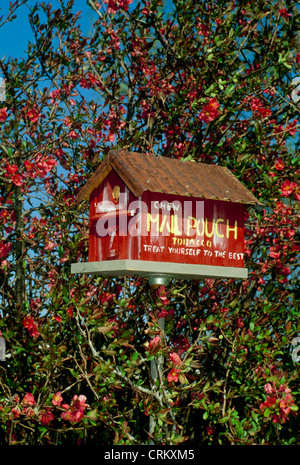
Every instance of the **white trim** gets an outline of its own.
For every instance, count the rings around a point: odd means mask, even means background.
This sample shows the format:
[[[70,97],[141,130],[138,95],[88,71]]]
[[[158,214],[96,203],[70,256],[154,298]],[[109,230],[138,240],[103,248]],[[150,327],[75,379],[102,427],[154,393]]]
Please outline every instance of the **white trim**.
[[[78,263],[71,264],[71,274],[84,274],[108,276],[137,276],[141,277],[162,276],[178,279],[192,279],[215,278],[230,278],[247,279],[248,275],[248,269],[246,268],[204,265],[187,264],[168,262],[161,262],[138,260],[109,260],[105,261]]]

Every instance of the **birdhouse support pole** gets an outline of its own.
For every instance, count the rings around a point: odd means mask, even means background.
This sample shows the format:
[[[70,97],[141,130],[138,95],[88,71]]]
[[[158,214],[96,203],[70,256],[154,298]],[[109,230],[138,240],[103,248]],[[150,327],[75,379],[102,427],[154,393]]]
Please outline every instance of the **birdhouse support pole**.
[[[164,364],[164,359],[162,355],[157,355],[152,361],[151,359],[150,370],[151,374],[152,386],[156,386],[158,380],[159,384],[163,382],[162,376]],[[149,421],[149,432],[150,438],[152,438],[155,430],[155,426],[156,424],[154,419],[153,416],[150,416]],[[165,326],[165,318],[160,318],[158,321],[159,326],[162,332],[164,332]]]
[[[156,386],[164,382],[163,381],[162,374],[163,376],[164,359],[162,355],[157,355],[150,363],[150,368],[151,380],[152,386]],[[166,286],[170,283],[171,277],[161,276],[156,275],[158,276],[153,276],[149,277],[149,282],[152,291],[155,291],[158,287],[162,285]],[[156,424],[153,416],[150,416],[149,423],[149,434],[151,439],[151,443],[153,443],[153,439],[152,439],[155,429]],[[158,324],[162,333],[164,333],[165,329],[165,318],[158,318]]]

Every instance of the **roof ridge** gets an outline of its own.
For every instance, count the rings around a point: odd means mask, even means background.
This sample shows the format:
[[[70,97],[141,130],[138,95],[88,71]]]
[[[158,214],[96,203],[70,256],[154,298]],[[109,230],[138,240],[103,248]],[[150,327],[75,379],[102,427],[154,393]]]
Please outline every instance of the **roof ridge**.
[[[259,205],[263,205],[245,185],[226,167],[220,165],[176,159],[137,152],[130,152],[125,149],[118,150],[112,149],[77,195],[77,200],[87,199],[94,188],[98,186],[105,178],[111,169],[114,169],[119,176],[136,197],[140,197],[144,191],[156,192],[207,199],[225,200],[239,203]]]

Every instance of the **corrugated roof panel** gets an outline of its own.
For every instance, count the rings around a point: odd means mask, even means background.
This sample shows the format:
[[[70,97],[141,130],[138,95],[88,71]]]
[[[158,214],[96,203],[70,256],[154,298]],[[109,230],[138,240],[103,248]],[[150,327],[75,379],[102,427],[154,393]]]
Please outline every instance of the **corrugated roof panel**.
[[[115,170],[136,197],[142,196],[143,191],[158,192],[183,196],[189,196],[208,199],[215,199],[255,205],[263,205],[256,198],[227,168],[216,165],[187,161],[183,162],[177,159],[148,155],[122,150],[118,151],[112,150],[97,169],[90,179],[78,194],[78,200],[88,199],[91,192],[104,178],[110,167]]]

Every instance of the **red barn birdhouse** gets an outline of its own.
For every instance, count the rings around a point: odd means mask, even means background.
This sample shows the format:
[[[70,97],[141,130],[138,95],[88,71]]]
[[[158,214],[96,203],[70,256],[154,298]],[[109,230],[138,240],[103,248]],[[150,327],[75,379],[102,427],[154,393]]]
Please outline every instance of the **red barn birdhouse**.
[[[220,166],[129,152],[124,150],[116,151],[112,149],[79,193],[78,200],[89,200],[89,262],[72,264],[72,273],[84,273],[114,276],[128,276],[132,275],[148,277],[155,276],[194,279],[206,277],[219,278],[247,278],[247,270],[244,266],[244,207],[262,205],[227,168]]]

